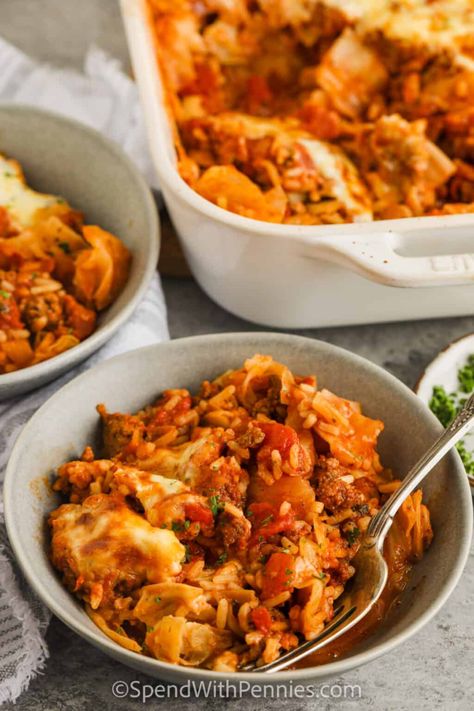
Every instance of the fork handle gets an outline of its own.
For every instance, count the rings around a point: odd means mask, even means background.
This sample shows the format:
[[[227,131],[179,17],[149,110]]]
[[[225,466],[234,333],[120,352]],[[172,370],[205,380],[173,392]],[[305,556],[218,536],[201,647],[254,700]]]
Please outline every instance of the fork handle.
[[[367,536],[380,547],[397,511],[407,497],[446,454],[472,427],[474,423],[474,393],[467,401],[457,416],[430,448],[412,468],[402,482],[401,486],[391,495],[384,505],[372,519],[367,530]]]

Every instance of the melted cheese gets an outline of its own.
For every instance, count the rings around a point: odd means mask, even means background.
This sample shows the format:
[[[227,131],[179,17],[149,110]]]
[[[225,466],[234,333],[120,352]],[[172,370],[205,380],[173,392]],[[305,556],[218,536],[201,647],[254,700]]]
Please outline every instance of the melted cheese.
[[[117,491],[124,495],[133,495],[140,501],[146,513],[166,497],[177,494],[189,491],[189,489],[180,481],[174,478],[168,478],[157,473],[143,471],[129,467],[124,467],[118,466],[113,473],[110,487],[112,491]]]
[[[346,29],[331,46],[324,56],[322,61],[316,70],[317,80],[339,112],[352,118],[358,118],[363,110],[369,103],[373,95],[383,87],[388,78],[388,74],[377,53],[364,44],[351,29]]]
[[[27,186],[20,165],[15,161],[7,159],[0,154],[0,206],[6,208],[14,228],[18,230],[29,227],[33,224],[36,212],[41,209],[64,203],[63,199],[52,195],[44,194],[34,191]]]
[[[471,60],[462,51],[473,49],[474,27],[474,0],[396,0],[323,0],[324,5],[340,12],[347,22],[355,27],[359,36],[364,37],[380,33],[387,39],[407,46],[420,47],[434,55],[440,51],[447,51],[453,55],[456,63],[463,65]]]
[[[184,482],[186,491],[188,486],[195,486],[199,477],[201,465],[206,462],[210,463],[219,457],[220,450],[214,441],[207,436],[172,448],[158,448],[149,459],[139,459],[138,465],[142,470],[158,472],[162,478]],[[171,493],[179,493],[177,490]]]
[[[370,3],[374,0],[323,0],[323,5],[325,6],[339,11],[348,22],[353,22],[361,18],[365,10],[370,7]]]
[[[427,47],[433,52],[443,48],[453,51],[461,50],[464,44],[472,40],[474,32],[474,3],[470,0],[406,0],[399,0],[395,3],[391,0],[364,0],[356,4],[360,6],[357,25],[357,31],[362,34],[380,32],[388,39],[398,41],[406,45],[417,45]]]
[[[167,581],[180,572],[185,549],[172,531],[154,528],[141,516],[129,508],[121,496],[99,494],[88,498],[81,504],[65,504],[52,513],[50,521],[52,529],[52,557],[54,565],[63,572],[69,585],[75,585],[83,591],[86,600],[91,594],[95,599],[95,604],[91,598],[91,604],[95,609],[100,603],[105,590],[118,584],[125,588],[132,589],[147,582],[152,583]]]

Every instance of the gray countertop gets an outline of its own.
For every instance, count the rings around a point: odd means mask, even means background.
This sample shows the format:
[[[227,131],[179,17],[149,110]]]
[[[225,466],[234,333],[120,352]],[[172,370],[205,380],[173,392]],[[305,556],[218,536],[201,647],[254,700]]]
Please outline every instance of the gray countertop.
[[[474,561],[472,554],[459,586],[441,612],[414,638],[401,647],[367,666],[346,674],[334,682],[361,686],[361,699],[289,700],[283,698],[265,701],[246,696],[242,700],[198,699],[149,700],[146,704],[154,707],[160,704],[169,709],[217,708],[221,705],[252,711],[270,703],[276,709],[373,709],[377,711],[415,709],[470,709],[474,695],[473,667],[474,609]],[[79,67],[85,50],[92,41],[126,62],[127,54],[117,6],[114,0],[0,0],[0,34],[27,52],[44,60]],[[113,697],[112,685],[116,680],[137,681],[144,685],[154,682],[122,666],[80,639],[54,618],[47,633],[50,656],[44,671],[14,705],[4,705],[6,709],[45,711],[51,709],[128,709],[139,703],[131,698],[119,700]],[[345,347],[381,365],[412,387],[424,367],[440,349],[453,339],[474,330],[474,317],[466,318],[302,331],[296,332]],[[209,300],[191,279],[166,279],[164,285],[168,306],[170,331],[173,338],[202,333],[253,330],[262,330],[229,314]]]

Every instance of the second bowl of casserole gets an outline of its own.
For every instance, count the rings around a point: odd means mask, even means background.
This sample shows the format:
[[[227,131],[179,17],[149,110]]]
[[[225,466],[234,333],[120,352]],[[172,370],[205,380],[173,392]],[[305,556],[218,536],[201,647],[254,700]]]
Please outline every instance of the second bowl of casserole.
[[[49,359],[34,365],[0,375],[0,400],[28,391],[57,377],[95,352],[123,325],[140,301],[156,268],[159,248],[159,229],[155,204],[145,181],[120,148],[93,130],[79,123],[45,111],[26,106],[0,105],[0,153],[8,159],[16,160],[24,171],[27,183],[35,190],[60,196],[74,209],[83,213],[87,225],[97,225],[117,236],[131,254],[130,268],[127,280],[121,291],[110,305],[100,313],[94,332],[77,345]]]

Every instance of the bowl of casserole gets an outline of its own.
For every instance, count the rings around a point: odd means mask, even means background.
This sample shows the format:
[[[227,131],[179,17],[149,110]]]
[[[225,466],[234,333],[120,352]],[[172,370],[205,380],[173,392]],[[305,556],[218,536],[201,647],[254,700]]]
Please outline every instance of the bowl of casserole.
[[[252,683],[307,682],[337,675],[369,661],[405,642],[433,617],[455,587],[467,558],[472,527],[472,507],[468,484],[459,457],[451,452],[428,478],[395,525],[393,545],[385,555],[395,555],[385,612],[379,608],[369,625],[299,669],[267,675],[238,670],[250,657],[260,662],[319,630],[330,617],[333,603],[352,575],[350,560],[368,518],[442,429],[425,405],[392,375],[347,351],[314,340],[278,334],[245,333],[193,337],[154,346],[119,356],[82,374],[56,394],[28,422],[12,452],[5,480],[5,513],[9,538],[26,578],[44,603],[74,631],[119,661],[152,676],[174,681],[227,679]],[[405,569],[407,550],[418,562]]]
[[[308,327],[467,314],[473,287],[473,239],[472,109],[468,100],[473,84],[471,29],[474,25],[472,5],[458,2],[453,17],[451,4],[441,1],[430,7],[420,0],[397,6],[387,2],[347,7],[347,3],[328,1],[282,6],[266,2],[221,4],[184,2],[174,5],[144,0],[122,0],[122,12],[147,123],[150,147],[166,203],[193,273],[205,292],[228,310],[244,318],[276,327]]]
[[[0,333],[1,339],[0,398],[4,399],[39,386],[65,372],[100,348],[126,321],[142,297],[156,267],[159,239],[156,209],[149,190],[139,173],[120,149],[95,131],[74,121],[32,107],[0,105],[0,160],[2,168],[0,183],[0,265],[2,287],[0,293]]]

